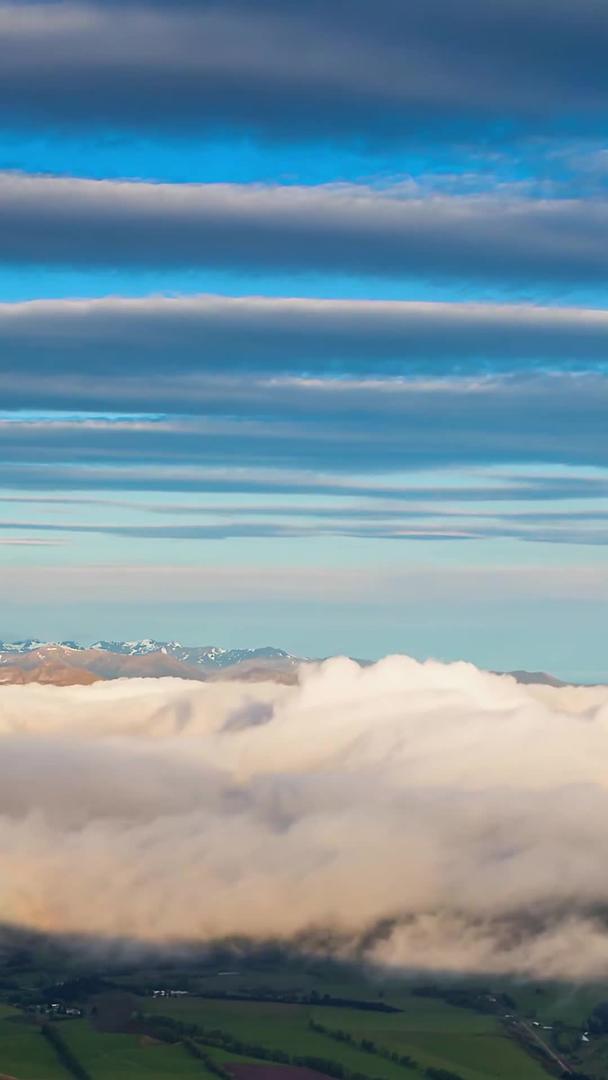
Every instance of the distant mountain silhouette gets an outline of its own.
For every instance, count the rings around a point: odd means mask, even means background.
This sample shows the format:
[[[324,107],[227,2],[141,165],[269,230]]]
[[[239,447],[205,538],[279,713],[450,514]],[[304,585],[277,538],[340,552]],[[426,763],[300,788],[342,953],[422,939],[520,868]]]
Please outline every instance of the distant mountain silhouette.
[[[0,642],[0,684],[38,683],[60,685],[84,685],[95,682],[123,678],[152,678],[171,677],[199,681],[235,680],[292,683],[297,682],[298,670],[302,665],[312,662],[310,658],[297,657],[282,649],[270,646],[228,650],[214,645],[186,646],[174,641],[165,642],[152,639],[136,641],[97,641],[88,647],[74,642],[44,642],[34,639],[18,642]],[[510,675],[523,684],[540,684],[558,687],[568,684],[548,673],[517,670],[494,673]],[[357,659],[357,664],[366,665],[372,661]]]

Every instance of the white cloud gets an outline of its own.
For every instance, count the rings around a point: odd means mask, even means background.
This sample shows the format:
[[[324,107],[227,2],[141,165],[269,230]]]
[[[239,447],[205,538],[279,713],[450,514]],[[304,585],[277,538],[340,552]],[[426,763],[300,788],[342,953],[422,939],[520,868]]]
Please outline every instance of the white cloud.
[[[6,920],[44,929],[172,942],[188,937],[204,941],[230,934],[287,939],[326,927],[346,951],[386,919],[390,928],[370,946],[370,956],[391,964],[569,976],[607,974],[608,931],[601,913],[608,899],[605,828],[608,794],[604,763],[608,746],[608,689],[526,687],[463,664],[420,663],[395,656],[366,669],[337,658],[310,671],[297,686],[180,683],[172,680],[117,682],[84,688],[4,687],[1,692],[0,839],[4,856],[0,904]]]

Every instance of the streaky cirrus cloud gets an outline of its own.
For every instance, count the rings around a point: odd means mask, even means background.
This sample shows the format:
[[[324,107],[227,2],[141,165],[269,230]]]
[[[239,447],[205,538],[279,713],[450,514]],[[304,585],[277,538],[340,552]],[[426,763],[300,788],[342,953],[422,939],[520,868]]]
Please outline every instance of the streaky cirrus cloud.
[[[0,391],[6,412],[0,418],[22,422],[28,411],[31,424],[55,421],[58,429],[83,421],[110,422],[143,425],[162,422],[166,428],[175,417],[198,417],[285,421],[293,420],[344,423],[369,418],[371,425],[396,423],[407,418],[413,422],[425,410],[442,421],[457,422],[466,412],[495,414],[499,404],[507,418],[517,412],[524,422],[534,408],[539,431],[548,417],[575,418],[583,409],[591,427],[601,418],[607,390],[606,376],[599,372],[537,372],[499,375],[382,377],[343,375],[337,377],[250,373],[249,378],[211,373],[157,373],[153,381],[146,378],[146,370],[126,368],[121,373],[30,373],[26,370],[0,373]]]
[[[221,520],[210,523],[174,523],[166,525],[101,522],[93,524],[67,520],[60,524],[52,520],[28,521],[10,519],[0,522],[0,533],[17,531],[30,534],[105,535],[135,540],[204,542],[231,539],[279,538],[284,540],[327,536],[379,540],[436,542],[503,539],[507,538],[532,543],[572,544],[604,547],[608,542],[607,512],[574,516],[565,511],[546,519],[539,515],[537,519],[505,515],[501,517],[485,513],[463,515],[456,511],[432,513],[429,509],[389,514],[377,511],[372,520],[344,509],[335,511],[333,517],[318,514],[310,507],[305,523],[302,514],[291,515],[288,509],[281,513],[255,515],[213,514]],[[9,540],[3,541],[8,545],[24,542]]]
[[[419,277],[557,283],[603,282],[607,274],[608,205],[604,200],[518,198],[502,194],[461,197],[393,190],[379,191],[355,184],[308,187],[250,184],[161,184],[91,180],[5,173],[0,175],[0,222],[3,262],[78,266],[237,267],[251,270],[326,271],[379,275],[415,275]]]
[[[381,0],[371,9],[366,0],[354,0],[346,8],[313,0],[307,4],[258,0],[254,6],[241,0],[163,5],[143,0],[119,5],[96,1],[17,3],[5,0],[0,7],[2,120],[11,123],[104,123],[125,128],[234,127],[292,140],[315,136],[362,135],[369,139],[470,133],[482,126],[489,130],[605,129],[607,84],[605,59],[608,37],[603,0],[579,0],[575,18],[567,1],[521,0],[465,0],[457,5],[448,0]]]
[[[597,507],[564,511],[552,509],[510,510],[507,516],[499,507],[486,506],[497,498],[496,488],[476,490],[476,499],[485,506],[470,508],[459,504],[471,500],[471,489],[448,489],[433,489],[423,488],[423,498],[410,502],[404,497],[402,502],[379,499],[348,499],[342,506],[348,518],[355,521],[389,520],[438,516],[439,512],[435,502],[445,502],[440,511],[442,517],[450,518],[459,517],[481,520],[500,519],[504,516],[515,522],[538,524],[561,522],[565,517],[572,522],[608,522],[608,509]],[[329,506],[322,501],[312,506],[306,502],[300,504],[278,498],[276,502],[222,502],[220,506],[212,501],[177,502],[167,501],[137,503],[137,513],[150,514],[154,518],[179,518],[191,517],[194,521],[220,517],[228,521],[232,519],[291,517],[296,520],[304,518],[325,521],[338,519],[339,513],[335,503]],[[119,509],[133,509],[133,502],[119,497],[87,496],[24,493],[19,495],[0,494],[0,505],[34,509],[43,507],[52,513],[58,508],[87,507]],[[509,487],[511,498],[523,496],[520,489]],[[503,502],[506,498],[505,490],[500,488]],[[3,527],[11,527],[4,520]]]
[[[237,935],[254,940],[302,941],[323,931],[342,956],[359,955],[400,968],[510,973],[572,979],[605,977],[608,970],[608,880],[604,850],[608,794],[604,766],[608,737],[608,689],[524,686],[465,664],[422,663],[397,655],[364,669],[345,659],[333,659],[302,673],[299,685],[190,684],[174,680],[117,682],[89,687],[3,687],[0,732],[0,833],[4,858],[0,895],[5,922],[55,932],[127,937],[171,946],[189,940],[205,943]]]
[[[608,313],[604,309],[410,301],[329,300],[202,295],[185,297],[105,298],[89,300],[42,300],[0,305],[0,372],[40,374],[75,372],[90,375],[144,371],[150,374],[189,372],[347,373],[384,374],[448,373],[494,370],[606,368],[608,353]]]
[[[67,404],[69,389],[51,380],[58,397],[46,401],[47,415],[0,417],[0,455],[24,465],[30,462],[131,463],[240,465],[245,460],[251,465],[348,470],[366,473],[461,464],[548,463],[608,466],[608,446],[604,436],[608,397],[608,377],[596,374],[394,380],[361,380],[249,379],[245,386],[241,379],[190,378],[180,387],[179,379],[156,379],[150,388],[143,372],[136,384],[119,377],[100,380],[103,388],[109,382],[123,416],[56,415],[52,405]],[[33,406],[37,399],[26,396],[19,378],[7,391],[5,404]],[[93,379],[80,384],[88,403],[104,401]],[[129,405],[156,407],[161,415],[128,415]],[[35,379],[34,394],[44,395],[45,381]],[[191,415],[175,413],[177,404]]]
[[[413,485],[399,475],[393,481],[373,476],[354,476],[348,472],[242,466],[171,465],[120,463],[55,463],[34,462],[26,464],[6,463],[0,467],[0,486],[8,490],[53,492],[78,491],[90,492],[113,491],[216,493],[282,494],[380,498],[392,500],[415,499],[475,501],[520,501],[606,498],[608,481],[605,475],[555,474],[538,474],[479,477],[479,483],[468,482],[449,485],[444,482]]]
[[[360,564],[321,566],[291,562],[261,566],[249,552],[238,565],[206,561],[180,563],[135,561],[135,556],[113,563],[54,565],[52,573],[42,561],[23,567],[0,565],[0,578],[3,598],[29,615],[42,601],[46,611],[68,607],[68,597],[76,596],[97,611],[101,599],[111,607],[112,616],[125,604],[131,608],[147,604],[147,611],[160,611],[162,618],[169,605],[178,602],[196,607],[198,629],[201,609],[210,604],[215,612],[225,603],[246,602],[257,615],[257,606],[273,604],[313,605],[318,625],[318,602],[346,605],[357,619],[376,618],[380,603],[387,614],[398,612],[401,635],[404,611],[414,608],[421,618],[416,623],[416,639],[430,609],[438,619],[447,602],[457,614],[449,616],[461,623],[463,612],[495,602],[499,603],[500,623],[511,617],[515,603],[517,624],[530,618],[530,598],[535,612],[551,611],[556,599],[561,603],[569,625],[588,627],[590,613],[597,612],[601,625],[608,594],[608,571],[605,560],[594,560],[582,549],[579,560],[566,568],[543,557],[533,562],[479,564],[466,562],[446,563],[425,556],[421,547],[418,559],[368,568]],[[605,680],[605,655],[598,656],[591,673],[595,681]],[[503,638],[499,639],[491,666],[504,667]],[[514,652],[512,667],[522,666],[521,651]],[[574,605],[582,605],[583,617],[577,623]],[[536,666],[551,666],[550,660],[537,660]],[[366,646],[358,645],[357,654],[365,656]],[[315,645],[331,655],[332,645],[320,646]],[[589,664],[584,665],[582,678],[589,675]],[[537,625],[542,636],[542,620]]]

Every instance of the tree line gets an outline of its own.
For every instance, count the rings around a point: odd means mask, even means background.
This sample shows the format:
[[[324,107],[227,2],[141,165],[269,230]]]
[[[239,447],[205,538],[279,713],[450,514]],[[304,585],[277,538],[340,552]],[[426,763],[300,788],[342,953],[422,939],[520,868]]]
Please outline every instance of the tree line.
[[[330,1028],[310,1017],[309,1022],[310,1030],[351,1046],[364,1052],[376,1055],[394,1064],[410,1069],[418,1069],[418,1063],[410,1055],[398,1053],[379,1046],[374,1040],[366,1037],[358,1038],[349,1032],[339,1029]]]
[[[92,1080],[91,1075],[78,1059],[63,1037],[57,1026],[49,1024],[43,1024],[40,1029],[40,1033],[52,1047],[59,1062],[72,1077],[76,1080]]]
[[[168,1016],[153,1014],[138,1014],[134,1019],[144,1033],[164,1042],[172,1043],[189,1041],[188,1051],[195,1056],[191,1046],[198,1047],[199,1043],[210,1047],[227,1051],[238,1055],[276,1063],[302,1067],[312,1069],[336,1080],[385,1080],[350,1069],[340,1062],[320,1056],[305,1054],[291,1054],[282,1050],[272,1049],[263,1045],[243,1040],[221,1029],[207,1029],[193,1023],[180,1021]],[[213,1072],[224,1080],[231,1075],[217,1064]]]

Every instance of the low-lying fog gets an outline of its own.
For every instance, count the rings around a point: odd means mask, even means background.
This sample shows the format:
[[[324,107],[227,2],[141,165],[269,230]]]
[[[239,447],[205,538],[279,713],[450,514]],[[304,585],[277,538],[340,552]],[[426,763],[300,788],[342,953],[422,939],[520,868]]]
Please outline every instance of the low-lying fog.
[[[205,942],[236,934],[262,940],[329,931],[343,955],[364,954],[382,963],[427,969],[477,970],[575,978],[608,974],[608,688],[527,687],[464,664],[419,663],[399,655],[363,669],[347,659],[333,659],[303,672],[300,686],[191,683],[168,679],[107,682],[88,687],[10,686],[0,688],[0,920],[45,931],[133,937],[159,943],[191,938]]]

